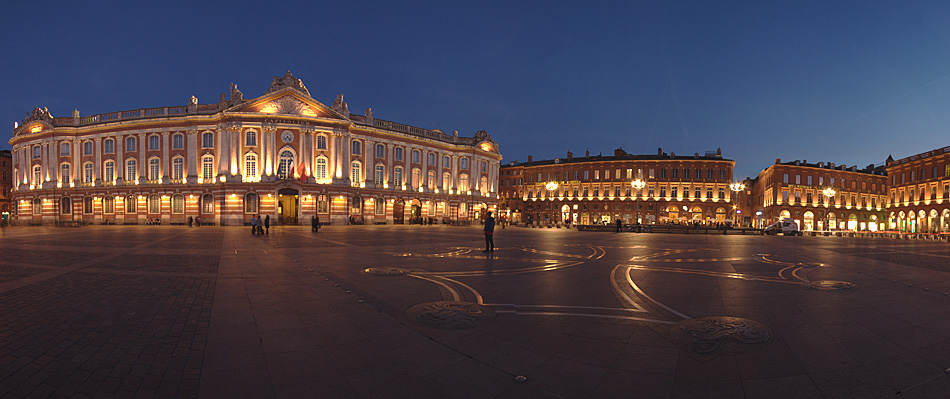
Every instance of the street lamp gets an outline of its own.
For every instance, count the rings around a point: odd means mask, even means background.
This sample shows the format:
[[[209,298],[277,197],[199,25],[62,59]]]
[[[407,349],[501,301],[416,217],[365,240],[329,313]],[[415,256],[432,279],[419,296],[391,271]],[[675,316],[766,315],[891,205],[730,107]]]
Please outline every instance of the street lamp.
[[[733,203],[734,217],[734,221],[733,225],[738,224],[737,219],[738,212],[737,211],[737,203],[736,199],[740,191],[744,190],[744,184],[739,182],[735,182],[729,185],[730,189],[734,192],[733,198],[734,196]]]
[[[831,187],[828,187],[822,190],[822,194],[826,197],[825,207],[826,209],[825,213],[826,223],[826,228],[830,231],[832,227],[828,225],[829,221],[828,212],[828,205],[831,199],[836,195],[836,191]]]
[[[640,179],[635,179],[631,184],[632,188],[636,189],[635,208],[635,221],[637,225],[638,233],[640,230],[639,207],[639,199],[641,195],[641,191],[645,186],[645,182]]]

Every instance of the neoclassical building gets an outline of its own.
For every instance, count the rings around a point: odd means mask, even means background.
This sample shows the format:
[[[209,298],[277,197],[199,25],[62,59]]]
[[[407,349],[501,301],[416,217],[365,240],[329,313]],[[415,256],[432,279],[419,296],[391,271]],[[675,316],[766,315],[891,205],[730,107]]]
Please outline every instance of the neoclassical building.
[[[723,223],[732,224],[734,217],[731,186],[735,161],[723,158],[720,151],[682,156],[658,150],[656,155],[635,155],[618,148],[612,156],[590,155],[575,158],[570,151],[566,157],[538,161],[512,162],[501,167],[500,190],[502,199],[498,212],[512,222],[587,224],[614,223],[618,220],[628,224],[696,223],[705,224]],[[635,182],[643,185],[637,189]]]
[[[888,190],[888,217],[889,229],[917,233],[943,233],[950,232],[950,147],[944,147],[897,160],[888,159],[887,172],[890,180]]]
[[[751,217],[752,227],[763,228],[776,221],[785,218],[793,218],[803,231],[824,230],[878,231],[886,229],[884,218],[887,201],[887,173],[883,166],[869,165],[862,169],[827,162],[809,163],[804,160],[786,162],[776,159],[774,164],[761,171],[751,185],[751,202],[741,202],[742,213]]]
[[[370,108],[362,115],[351,115],[341,95],[329,107],[312,98],[302,81],[288,74],[274,78],[265,95],[247,101],[234,83],[216,104],[200,104],[194,96],[188,105],[131,110],[82,117],[77,110],[69,117],[54,117],[44,108],[37,108],[15,127],[11,141],[14,180],[12,196],[17,224],[59,224],[65,222],[136,224],[158,219],[165,223],[183,223],[190,217],[200,217],[203,222],[239,226],[255,215],[269,215],[278,224],[308,224],[314,214],[324,223],[404,223],[425,218],[443,222],[469,223],[496,206],[500,155],[497,144],[483,130],[466,137],[373,118]]]

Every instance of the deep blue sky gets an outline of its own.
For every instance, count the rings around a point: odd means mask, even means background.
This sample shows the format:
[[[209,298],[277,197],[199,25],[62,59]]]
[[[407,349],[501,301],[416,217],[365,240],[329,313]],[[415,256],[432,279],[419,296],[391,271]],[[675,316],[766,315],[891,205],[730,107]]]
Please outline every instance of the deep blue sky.
[[[68,116],[75,107],[84,115],[140,108],[186,104],[191,94],[210,104],[235,81],[248,99],[262,95],[273,77],[289,70],[304,81],[314,98],[329,105],[340,92],[356,114],[372,106],[374,117],[468,136],[486,129],[500,145],[505,161],[562,157],[567,151],[611,154],[619,146],[632,153],[651,154],[659,147],[682,155],[721,149],[725,157],[737,160],[736,177],[754,176],[777,158],[865,166],[950,145],[950,23],[950,2],[793,1],[783,5],[760,1],[476,2],[365,2],[348,0],[327,2],[109,2],[51,1],[52,6],[14,0],[0,6],[0,121],[6,128],[0,148],[7,148],[13,125],[36,106],[47,106],[54,116]]]

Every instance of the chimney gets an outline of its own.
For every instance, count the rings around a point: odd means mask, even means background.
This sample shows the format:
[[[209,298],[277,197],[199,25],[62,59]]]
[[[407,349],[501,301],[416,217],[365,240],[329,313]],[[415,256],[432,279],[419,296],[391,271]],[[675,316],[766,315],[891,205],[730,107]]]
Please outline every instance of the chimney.
[[[830,162],[828,164],[828,168],[833,169],[835,168],[835,164]]]
[[[573,158],[573,153],[569,150],[568,149],[567,155],[567,159],[569,160]]]
[[[621,148],[617,148],[619,149],[615,149],[614,157],[621,157],[626,154],[624,150]]]
[[[532,156],[530,155],[528,155],[527,161],[528,163],[532,162]]]
[[[585,157],[589,157],[588,158],[590,157],[590,153],[588,148],[585,152]]]
[[[779,164],[781,163],[781,159],[780,158],[776,158],[775,160],[775,164]]]
[[[807,165],[807,160],[802,160],[802,164],[805,165]]]
[[[658,149],[658,154],[656,155],[661,156],[663,155],[662,149],[660,146]]]

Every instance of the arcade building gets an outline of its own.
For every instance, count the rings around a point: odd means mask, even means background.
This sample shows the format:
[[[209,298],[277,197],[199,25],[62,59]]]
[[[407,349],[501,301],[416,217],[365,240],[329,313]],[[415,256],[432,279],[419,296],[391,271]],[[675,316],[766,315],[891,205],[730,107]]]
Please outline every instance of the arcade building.
[[[944,147],[897,160],[887,159],[887,173],[889,177],[887,219],[889,229],[905,232],[918,233],[943,233],[950,232],[950,147]]]
[[[106,224],[184,223],[190,218],[222,225],[243,225],[255,215],[270,215],[273,224],[308,224],[315,214],[323,224],[399,224],[416,222],[473,223],[498,204],[499,146],[483,130],[466,137],[374,118],[368,107],[363,115],[351,115],[340,94],[330,107],[312,98],[302,81],[289,73],[274,79],[265,94],[248,100],[232,83],[229,96],[222,93],[217,103],[202,104],[192,95],[188,105],[141,109],[85,116],[53,117],[46,108],[37,108],[15,127],[11,141],[13,184],[11,198],[13,222],[23,225],[83,223]]]
[[[722,158],[721,151],[681,156],[658,149],[657,155],[635,155],[618,148],[611,157],[601,155],[576,157],[570,152],[563,158],[535,161],[529,156],[527,162],[512,162],[501,167],[499,190],[502,198],[498,214],[508,222],[541,225],[550,224],[565,225],[612,224],[619,220],[625,224],[668,224],[733,225],[735,218],[735,207],[732,203],[734,184],[732,185],[734,161]]]

